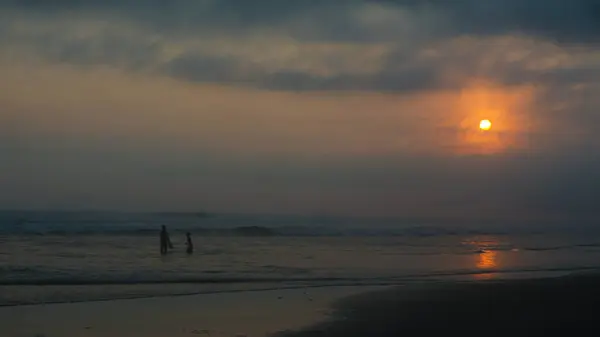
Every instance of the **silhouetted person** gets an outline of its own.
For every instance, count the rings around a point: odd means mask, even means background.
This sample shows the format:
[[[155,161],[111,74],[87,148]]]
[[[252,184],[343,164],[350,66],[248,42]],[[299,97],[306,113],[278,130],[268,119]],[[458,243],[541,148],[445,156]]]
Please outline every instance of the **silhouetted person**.
[[[173,246],[170,240],[169,235],[166,229],[166,226],[163,225],[161,230],[160,237],[160,251],[162,255],[166,254],[168,249],[171,248],[172,250]]]
[[[193,248],[194,250],[193,243],[191,238],[191,234],[188,232],[186,234],[186,245],[187,247],[186,252],[189,254],[193,253]]]

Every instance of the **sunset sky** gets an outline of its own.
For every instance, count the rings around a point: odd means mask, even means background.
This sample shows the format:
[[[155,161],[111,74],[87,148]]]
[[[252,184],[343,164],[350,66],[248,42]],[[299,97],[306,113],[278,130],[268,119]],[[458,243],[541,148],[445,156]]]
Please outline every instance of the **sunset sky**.
[[[593,221],[600,215],[600,141],[596,129],[600,124],[600,3],[596,0],[371,0],[255,0],[0,0],[0,209],[84,209],[304,213],[474,220]],[[482,118],[493,122],[489,132],[478,129]]]

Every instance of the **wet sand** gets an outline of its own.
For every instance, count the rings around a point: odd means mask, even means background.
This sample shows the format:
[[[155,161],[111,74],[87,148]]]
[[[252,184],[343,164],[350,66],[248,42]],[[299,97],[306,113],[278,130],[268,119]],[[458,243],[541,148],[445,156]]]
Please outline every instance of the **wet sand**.
[[[381,287],[335,287],[239,292],[125,300],[4,307],[0,308],[0,337],[161,337],[184,336],[266,336],[288,329],[298,329],[326,319],[331,313],[331,308],[335,301],[353,294],[357,294],[369,289],[380,289]]]
[[[600,330],[600,314],[597,307],[600,302],[600,277],[596,275],[578,275],[553,278],[525,280],[485,281],[465,283],[449,283],[417,288],[405,287],[353,296],[336,303],[337,310],[332,319],[292,333],[282,333],[275,336],[295,337],[412,336],[465,336],[469,335],[486,336],[562,336],[597,335]]]
[[[600,328],[597,308],[600,301],[600,277],[596,275],[576,275],[541,279],[436,283],[432,284],[416,284],[394,287],[339,287],[287,290],[257,291],[115,301],[9,307],[0,308],[0,337],[133,337],[208,336],[344,337],[431,336],[452,335],[505,336],[535,336],[595,334]]]

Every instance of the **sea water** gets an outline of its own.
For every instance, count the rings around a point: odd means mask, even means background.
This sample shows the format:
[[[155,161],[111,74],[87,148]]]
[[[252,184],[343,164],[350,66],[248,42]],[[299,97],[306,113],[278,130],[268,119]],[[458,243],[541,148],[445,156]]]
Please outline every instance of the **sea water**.
[[[12,305],[178,295],[200,293],[340,285],[370,285],[428,281],[451,277],[487,279],[547,272],[566,272],[594,270],[600,267],[600,242],[594,232],[560,228],[528,230],[524,228],[444,225],[433,226],[417,225],[394,219],[349,218],[187,213],[53,212],[14,212],[0,212],[0,306]],[[175,248],[163,257],[159,252],[159,231],[161,225],[166,225]],[[191,232],[195,248],[194,254],[185,254],[185,232]]]

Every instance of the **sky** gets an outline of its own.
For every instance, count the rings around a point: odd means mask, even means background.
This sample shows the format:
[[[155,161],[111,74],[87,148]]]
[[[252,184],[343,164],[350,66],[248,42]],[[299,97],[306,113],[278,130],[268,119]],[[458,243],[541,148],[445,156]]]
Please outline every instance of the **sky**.
[[[600,185],[600,142],[595,129],[600,123],[600,3],[595,0],[368,0],[145,0],[0,0],[0,209],[85,209],[240,212],[381,216],[466,221],[535,221],[592,222],[599,217]],[[484,132],[478,128],[481,119],[490,119],[493,128]]]

